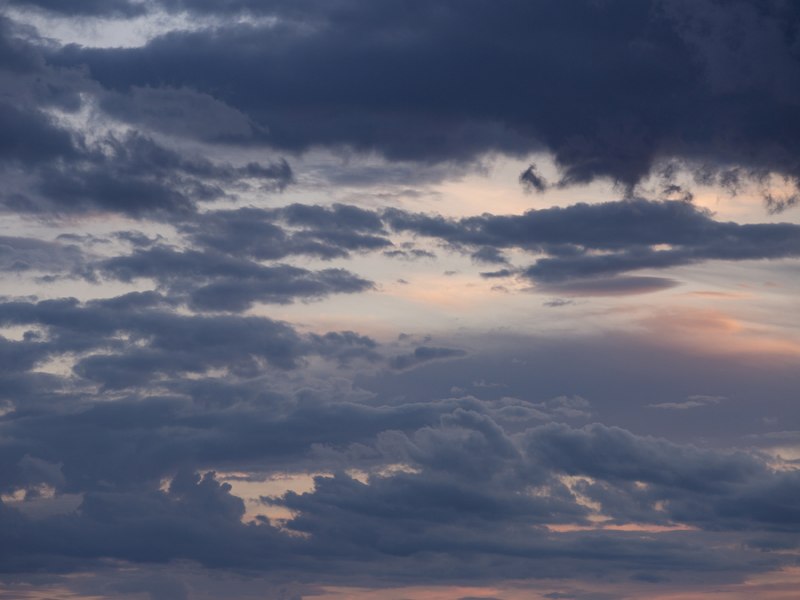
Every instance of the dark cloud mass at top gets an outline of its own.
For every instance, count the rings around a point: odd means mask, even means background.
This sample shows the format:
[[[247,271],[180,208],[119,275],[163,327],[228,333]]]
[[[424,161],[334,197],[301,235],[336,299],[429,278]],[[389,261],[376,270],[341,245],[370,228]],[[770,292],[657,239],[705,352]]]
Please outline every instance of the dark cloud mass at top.
[[[700,1],[590,2],[405,2],[391,0],[376,6],[363,2],[165,2],[165,9],[221,15],[243,11],[278,19],[269,25],[241,24],[159,36],[143,47],[126,49],[83,49],[74,45],[50,56],[58,65],[87,65],[92,77],[109,90],[142,96],[151,87],[211,94],[264,128],[251,135],[283,150],[300,150],[319,145],[346,145],[408,160],[467,160],[492,151],[521,155],[534,150],[549,150],[561,168],[561,184],[583,183],[602,176],[631,187],[649,173],[658,159],[680,159],[715,176],[739,167],[742,175],[762,176],[771,170],[796,180],[800,172],[797,161],[798,118],[797,7],[791,2]],[[125,120],[124,109],[114,114]]]
[[[369,598],[420,598],[434,585],[465,599],[508,597],[645,600],[690,590],[738,593],[767,581],[767,600],[777,598],[776,572],[797,579],[800,520],[797,306],[800,184],[800,3],[785,0],[0,0],[0,598],[303,599],[370,592]]]

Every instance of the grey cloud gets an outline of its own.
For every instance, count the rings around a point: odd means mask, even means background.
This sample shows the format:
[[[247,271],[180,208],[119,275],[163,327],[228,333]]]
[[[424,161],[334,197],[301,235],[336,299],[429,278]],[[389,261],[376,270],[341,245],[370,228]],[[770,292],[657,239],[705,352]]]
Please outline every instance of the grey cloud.
[[[315,354],[336,357],[336,339],[302,337],[288,324],[264,318],[224,316],[189,316],[172,313],[159,306],[161,299],[153,295],[134,295],[117,302],[100,302],[83,306],[73,299],[43,301],[38,303],[8,302],[0,305],[0,324],[37,325],[47,328],[50,338],[46,343],[25,342],[32,353],[27,361],[40,359],[39,351],[51,354],[68,352],[91,353],[80,358],[74,368],[76,373],[113,389],[143,384],[158,374],[165,375],[200,373],[212,368],[224,368],[243,375],[257,373],[266,365],[284,369],[296,368],[306,354]],[[359,346],[373,347],[374,343],[368,337],[338,337],[342,351],[348,353]]]
[[[494,264],[507,264],[508,260],[502,252],[496,248],[488,246],[483,246],[471,254],[471,258],[477,263]]]
[[[75,0],[68,2],[62,2],[58,0],[9,0],[10,4],[22,7],[31,7],[72,16],[121,16],[130,17],[146,13],[146,5],[140,2],[128,0]]]
[[[660,277],[640,276],[614,276],[606,278],[582,278],[575,276],[576,278],[565,281],[537,283],[537,290],[548,293],[555,293],[573,296],[622,296],[657,292],[675,287],[680,283],[673,279]]]
[[[570,305],[574,303],[574,301],[561,298],[556,298],[551,300],[550,300],[543,303],[543,306],[546,306],[550,308],[558,308]]]
[[[383,254],[390,258],[401,258],[407,260],[416,260],[426,258],[436,258],[436,255],[432,252],[420,249],[413,249],[384,251]]]
[[[83,69],[62,68],[48,63],[44,57],[49,42],[4,17],[0,22],[0,45],[4,59],[0,64],[0,84],[4,91],[4,99],[0,106],[0,123],[6,133],[0,145],[0,162],[6,182],[0,201],[6,211],[35,214],[46,217],[99,210],[117,212],[137,217],[191,214],[198,202],[222,198],[239,189],[256,186],[261,192],[280,191],[293,181],[293,172],[284,159],[265,164],[254,162],[241,166],[211,161],[201,156],[185,155],[137,131],[120,134],[83,131],[82,126],[60,118],[52,113],[75,113],[85,104],[82,97],[95,100],[103,96],[97,83],[91,80]],[[211,108],[198,99],[199,110]],[[221,124],[223,119],[218,116],[213,120]],[[186,102],[186,112],[192,103]]]
[[[780,565],[780,557],[730,544],[740,530],[784,533],[797,526],[790,499],[797,493],[795,475],[770,472],[762,457],[697,448],[598,425],[579,428],[550,424],[514,433],[495,419],[492,404],[474,398],[380,405],[378,398],[359,403],[298,395],[295,399],[261,393],[226,404],[201,403],[201,396],[99,399],[69,407],[56,403],[44,412],[12,414],[0,422],[12,463],[4,480],[9,487],[46,479],[59,487],[59,493],[84,493],[81,511],[32,522],[7,507],[2,508],[3,532],[22,532],[26,541],[4,565],[7,571],[49,568],[76,569],[104,556],[139,564],[189,559],[211,568],[279,569],[298,578],[354,584],[364,580],[401,581],[412,568],[418,581],[491,580],[498,578],[562,577],[579,572],[589,577],[608,572],[664,578],[710,577],[724,580]],[[192,468],[237,470],[243,465],[277,470],[335,468],[337,451],[349,468],[361,466],[372,470],[366,484],[342,473],[317,478],[313,491],[263,500],[295,511],[285,526],[307,537],[288,536],[264,520],[250,526],[240,523],[245,504],[210,474],[198,476]],[[597,483],[579,489],[613,518],[662,523],[666,514],[653,507],[660,500],[668,517],[697,525],[703,531],[643,536],[621,532],[555,534],[541,527],[547,523],[586,523],[590,512],[559,479],[562,474],[591,477]],[[582,398],[562,397],[545,402],[549,410],[587,408]],[[728,549],[708,554],[706,545],[726,539]],[[382,472],[381,465],[404,463],[407,470]],[[66,310],[75,304],[63,303],[33,310]],[[173,479],[167,491],[156,490],[163,477]],[[195,322],[196,343],[209,338]],[[49,456],[58,457],[62,465],[55,472]],[[369,566],[366,572],[347,568],[355,563]],[[100,312],[91,321],[107,328]],[[344,344],[335,336],[320,343]]]
[[[750,260],[788,258],[800,255],[800,226],[788,223],[744,224],[716,221],[709,213],[686,202],[632,199],[621,201],[532,210],[518,216],[484,215],[459,219],[448,219],[435,215],[413,214],[389,208],[385,213],[386,222],[396,230],[440,239],[448,243],[469,248],[517,248],[546,255],[524,271],[525,275],[556,293],[567,293],[574,279],[577,293],[615,294],[636,291],[652,291],[672,286],[674,282],[666,278],[617,277],[636,270],[661,269],[711,260]]]
[[[235,258],[221,253],[187,250],[180,252],[166,246],[154,246],[147,249],[140,249],[127,256],[117,256],[100,262],[95,267],[105,276],[126,282],[145,277],[153,279],[178,299],[186,294],[190,306],[199,310],[244,311],[255,302],[286,304],[298,299],[320,298],[335,293],[355,293],[370,290],[374,284],[342,269],[326,269],[316,272],[288,265],[265,266],[253,261]]]
[[[467,354],[464,350],[444,347],[423,346],[419,346],[412,352],[395,356],[389,362],[390,366],[394,369],[400,370],[409,369],[431,361],[443,359],[462,357]]]
[[[686,400],[679,402],[666,402],[648,405],[653,408],[672,410],[685,410],[702,407],[717,405],[727,400],[727,398],[720,396],[693,395],[686,398]]]
[[[0,103],[0,125],[3,129],[4,133],[0,148],[0,161],[30,165],[58,158],[73,158],[77,153],[70,133],[54,124],[51,118],[39,111],[22,109],[5,103]]]
[[[259,128],[248,117],[208,94],[200,93],[187,88],[135,87],[125,93],[109,93],[101,97],[100,107],[108,114],[143,129],[168,134],[214,142],[220,142],[232,140],[245,140],[254,136]]]
[[[531,190],[541,193],[547,190],[548,185],[546,181],[538,172],[536,165],[532,164],[520,174],[519,179],[524,188],[530,191]]]
[[[151,246],[163,240],[162,236],[158,235],[152,238],[139,231],[130,230],[128,231],[119,231],[112,234],[114,238],[127,242],[136,248],[143,248]]]
[[[181,225],[181,229],[195,244],[230,254],[264,260],[282,259],[290,255],[309,255],[327,259],[347,257],[350,252],[356,252],[380,250],[392,245],[378,215],[373,212],[351,206],[337,204],[331,207],[293,204],[277,209],[268,210],[249,208],[230,211],[216,211],[203,214]]]
[[[82,302],[74,299],[0,301],[0,326],[15,330],[0,340],[0,491],[23,498],[0,504],[0,569],[10,581],[100,571],[112,579],[129,569],[179,569],[185,560],[204,568],[331,585],[399,585],[561,577],[659,582],[731,582],[797,562],[781,549],[797,547],[799,478],[796,472],[775,470],[773,457],[741,449],[741,441],[770,447],[796,436],[771,430],[797,416],[797,372],[789,365],[674,349],[653,334],[531,336],[454,334],[442,347],[405,337],[390,356],[376,341],[355,331],[310,332],[270,318],[201,311],[244,311],[255,302],[281,303],[370,290],[372,283],[340,268],[314,270],[273,262],[305,257],[330,260],[371,252],[410,258],[427,250],[399,243],[400,234],[414,234],[498,268],[483,277],[523,277],[554,296],[637,293],[668,289],[676,280],[643,273],[711,261],[765,260],[800,257],[800,227],[790,223],[726,224],[688,202],[690,192],[670,173],[658,173],[663,201],[628,200],[461,218],[335,204],[274,206],[274,198],[257,198],[258,207],[206,211],[203,202],[280,191],[295,179],[285,160],[233,164],[175,148],[213,146],[208,156],[326,149],[344,160],[307,176],[346,185],[424,182],[461,172],[486,156],[548,152],[559,170],[555,188],[607,178],[629,191],[668,159],[702,184],[717,183],[733,193],[776,172],[791,187],[798,177],[796,27],[800,11],[790,3],[657,0],[642,3],[437,1],[427,3],[300,0],[166,0],[143,3],[18,1],[6,4],[47,10],[62,17],[135,15],[140,10],[186,11],[188,20],[240,14],[241,20],[160,35],[137,49],[60,47],[0,18],[0,122],[7,134],[0,143],[5,209],[51,219],[108,213],[168,222],[177,234],[170,241],[140,229],[110,236],[129,247],[123,255],[88,256],[90,252],[114,252],[117,244],[68,235],[53,242],[11,236],[0,240],[0,270],[72,273],[93,282],[154,280],[157,289]],[[243,524],[245,503],[223,479],[225,473],[244,473],[249,485],[269,476],[319,474],[312,489],[267,498],[263,504],[293,511],[280,528],[265,518]],[[101,593],[192,598],[192,588],[170,579],[123,578]],[[547,525],[593,526],[595,506],[610,524],[691,525],[691,532],[563,531]],[[679,408],[714,409],[698,390],[752,401],[725,403],[725,418],[706,422]],[[111,135],[76,127],[80,110],[142,131]],[[533,166],[520,176],[535,191],[549,186]],[[375,166],[346,165],[351,152],[378,155]],[[792,191],[767,203],[775,211],[792,205]],[[531,256],[528,268],[503,263],[523,251]],[[60,510],[25,512],[40,501]],[[550,596],[582,596],[565,585]]]
[[[800,204],[800,194],[790,194],[782,196],[777,196],[774,194],[768,192],[764,194],[764,202],[767,209],[770,214],[778,214],[788,209]]]
[[[34,238],[0,236],[0,271],[6,271],[22,273],[28,271],[57,272],[61,270],[71,271],[82,265],[84,261],[84,255],[76,245],[45,241]]]
[[[496,271],[481,272],[480,276],[487,279],[499,279],[511,277],[519,273],[515,270],[505,268],[507,269],[500,269]]]
[[[269,27],[237,24],[204,31],[170,33],[135,49],[83,49],[72,45],[52,57],[61,64],[88,65],[93,78],[114,91],[148,87],[190,88],[231,106],[264,129],[263,142],[296,152],[321,145],[379,152],[390,158],[420,161],[468,161],[493,150],[517,156],[547,149],[561,170],[559,185],[581,184],[604,176],[631,188],[666,158],[708,166],[709,172],[778,172],[797,182],[797,85],[792,33],[799,13],[787,3],[656,0],[635,5],[582,1],[569,8],[555,2],[464,3],[446,1],[410,8],[402,2],[383,3],[379,9],[359,0],[336,3],[162,2],[171,9],[223,15],[244,10],[277,18]]]
[[[36,141],[34,157],[44,162],[33,172],[34,182],[25,199],[7,195],[4,203],[8,209],[18,212],[47,213],[71,213],[99,209],[127,214],[135,217],[177,214],[189,215],[195,210],[196,202],[214,200],[227,195],[219,185],[230,185],[252,178],[277,191],[292,182],[292,172],[287,162],[281,161],[266,166],[254,163],[239,167],[215,163],[203,158],[187,158],[137,133],[129,133],[121,137],[109,135],[95,145],[69,145],[68,161],[60,162],[51,160],[44,142]],[[25,156],[24,152],[15,152],[15,156]],[[65,138],[69,139],[67,132],[61,132]],[[58,153],[68,153],[65,148]]]

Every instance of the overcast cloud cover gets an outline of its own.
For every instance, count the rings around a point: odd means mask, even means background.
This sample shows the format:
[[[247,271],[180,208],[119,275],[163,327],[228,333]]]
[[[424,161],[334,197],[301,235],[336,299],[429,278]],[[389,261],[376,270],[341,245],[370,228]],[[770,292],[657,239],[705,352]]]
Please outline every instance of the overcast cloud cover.
[[[787,600],[800,588],[800,206],[800,3],[785,0],[0,0],[0,598],[247,599],[744,599]]]

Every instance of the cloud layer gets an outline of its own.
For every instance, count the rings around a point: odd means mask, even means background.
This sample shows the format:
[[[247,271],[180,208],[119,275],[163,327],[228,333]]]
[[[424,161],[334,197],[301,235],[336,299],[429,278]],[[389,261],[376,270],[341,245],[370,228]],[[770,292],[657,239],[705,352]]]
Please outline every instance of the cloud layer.
[[[794,3],[738,0],[559,1],[173,0],[6,0],[0,20],[0,421],[0,597],[184,598],[327,597],[335,589],[472,585],[466,597],[493,597],[509,581],[542,598],[629,598],[745,582],[797,566],[799,519],[796,297],[800,231],[794,211],[800,182],[800,8]],[[579,590],[600,583],[604,589],[588,597]]]

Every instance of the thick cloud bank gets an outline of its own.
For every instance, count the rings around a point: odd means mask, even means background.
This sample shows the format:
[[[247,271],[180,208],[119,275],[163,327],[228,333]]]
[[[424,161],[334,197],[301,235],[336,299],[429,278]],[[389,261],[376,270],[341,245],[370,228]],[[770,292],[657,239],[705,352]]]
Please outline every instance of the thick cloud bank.
[[[284,150],[300,150],[319,145],[346,145],[408,160],[467,160],[491,151],[519,154],[547,149],[562,169],[560,184],[579,183],[606,176],[630,187],[650,172],[661,158],[686,161],[702,175],[735,186],[742,176],[763,177],[772,171],[798,181],[797,7],[788,2],[654,0],[649,2],[528,2],[444,1],[429,3],[383,2],[378,6],[355,0],[343,2],[164,2],[162,7],[223,17],[242,12],[271,19],[264,25],[246,23],[160,36],[139,49],[64,49],[51,59],[62,65],[87,65],[92,77],[111,93],[128,93],[129,101],[107,100],[104,106],[116,117],[138,125],[149,114],[167,113],[164,96],[151,91],[157,87],[178,94],[208,94],[245,115],[259,127],[249,135]],[[531,173],[525,180],[537,188],[543,183]],[[240,130],[230,135],[249,137]]]
[[[506,0],[0,0],[0,599],[41,597],[163,599],[360,597],[357,591],[416,599],[443,585],[440,597],[494,598],[505,584],[528,598],[651,598],[797,575],[800,525],[797,296],[800,229],[793,208],[800,194],[800,3],[775,0]]]

